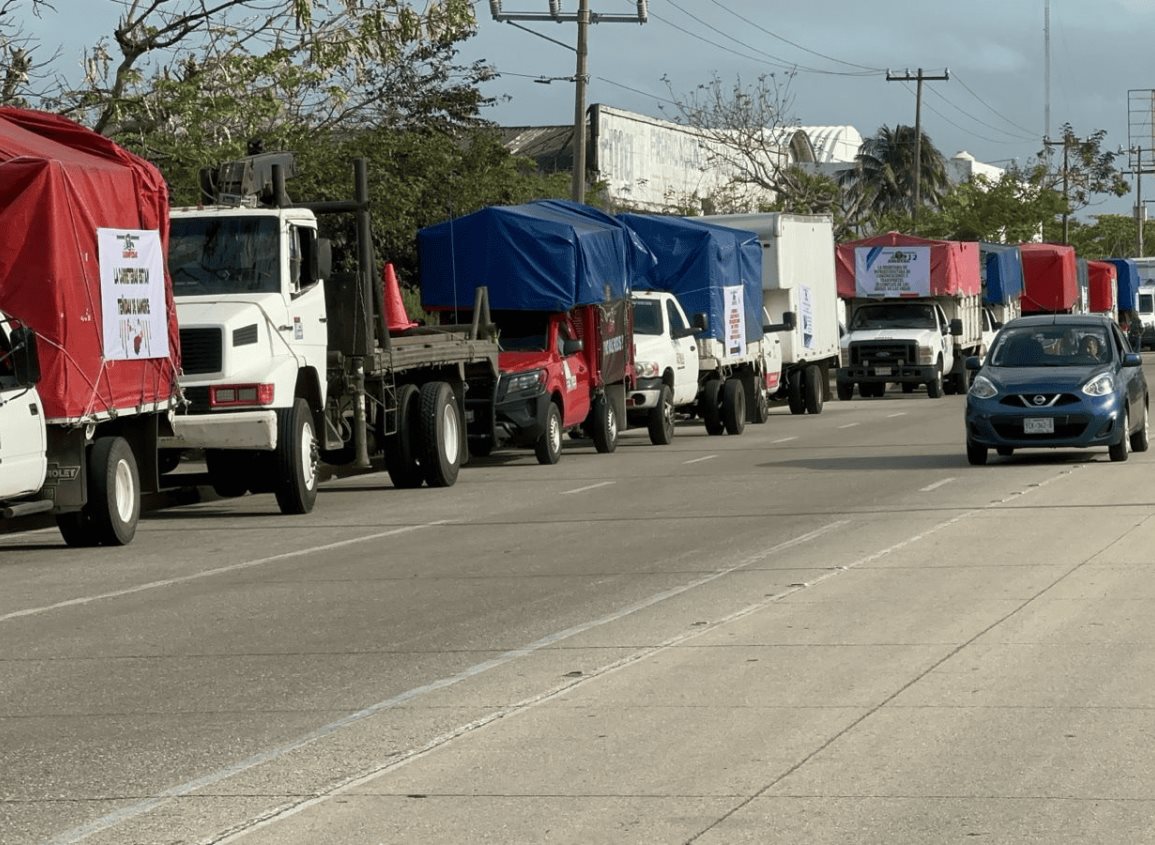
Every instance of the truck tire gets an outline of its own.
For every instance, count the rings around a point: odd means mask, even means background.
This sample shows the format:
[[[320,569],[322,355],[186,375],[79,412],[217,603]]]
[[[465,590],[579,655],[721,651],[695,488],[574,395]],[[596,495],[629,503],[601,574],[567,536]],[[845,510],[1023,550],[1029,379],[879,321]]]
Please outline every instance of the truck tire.
[[[749,413],[749,421],[754,424],[764,424],[769,420],[770,411],[769,400],[766,393],[766,390],[762,384],[757,384],[755,389],[756,399]]]
[[[726,381],[722,388],[721,416],[726,433],[733,435],[740,435],[744,430],[746,420],[745,391],[740,379],[734,378]]]
[[[788,406],[791,413],[795,415],[805,414],[806,408],[804,396],[803,374],[801,370],[797,369],[791,369],[787,376],[787,388]]]
[[[534,447],[535,455],[539,464],[546,465],[553,465],[558,463],[562,450],[562,419],[561,412],[557,404],[551,401],[548,406],[545,428]]]
[[[647,423],[650,440],[653,445],[669,445],[672,441],[675,431],[673,395],[671,388],[664,384],[660,393],[658,405],[649,411]]]
[[[934,376],[927,384],[927,388],[928,396],[933,399],[941,398],[944,394],[944,383],[941,360],[936,366]]]
[[[449,487],[455,484],[460,470],[462,454],[462,440],[461,435],[463,423],[453,390],[447,382],[436,381],[424,384],[420,390],[420,443],[419,460],[426,483],[431,487]]]
[[[853,382],[838,381],[836,384],[836,390],[837,396],[840,401],[849,401],[853,399],[854,386]]]
[[[395,488],[409,489],[421,487],[424,481],[424,475],[419,461],[418,444],[420,425],[420,401],[418,388],[411,384],[403,384],[397,388],[397,432],[386,437],[384,447],[387,472]]]
[[[233,498],[243,496],[248,490],[254,462],[248,452],[210,449],[205,451],[204,456],[211,486],[216,494],[223,498]]]
[[[815,364],[806,366],[804,373],[804,386],[803,395],[806,412],[812,414],[821,414],[823,407],[823,372],[821,367]]]
[[[618,436],[618,424],[617,415],[614,404],[606,394],[602,393],[595,398],[592,411],[591,434],[597,453],[611,453],[616,449]]]
[[[953,374],[955,393],[959,395],[966,395],[969,390],[970,384],[970,371],[964,367],[958,373]]]
[[[282,514],[306,514],[313,509],[317,496],[319,479],[318,474],[319,453],[312,412],[305,400],[298,397],[290,408],[277,410],[278,436],[273,460],[275,482],[274,493]]]
[[[128,544],[134,538],[140,514],[140,482],[136,459],[127,441],[120,437],[102,437],[95,440],[87,455],[87,502],[81,511],[57,515],[57,524],[67,545],[75,547],[89,547],[99,545],[118,546]]]
[[[721,402],[722,382],[718,379],[711,379],[704,383],[698,404],[698,413],[703,420],[707,433],[714,436],[721,435],[725,429],[721,414]]]

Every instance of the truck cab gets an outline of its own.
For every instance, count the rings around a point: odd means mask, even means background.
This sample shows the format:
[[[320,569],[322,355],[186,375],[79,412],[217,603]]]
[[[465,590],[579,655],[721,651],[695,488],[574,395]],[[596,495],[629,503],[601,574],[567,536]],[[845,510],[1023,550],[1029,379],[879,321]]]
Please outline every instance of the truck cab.
[[[1144,284],[1139,288],[1138,301],[1138,311],[1142,325],[1142,335],[1139,352],[1142,347],[1150,347],[1155,346],[1155,284]]]
[[[47,472],[47,435],[42,403],[35,385],[39,375],[25,364],[30,360],[35,360],[35,355],[30,356],[27,344],[35,344],[34,334],[28,329],[15,328],[8,318],[0,313],[0,468],[0,502],[5,504],[14,499],[33,497],[43,488]]]
[[[675,410],[694,406],[697,402],[699,371],[698,340],[693,336],[706,327],[706,315],[698,315],[692,326],[676,297],[665,291],[635,291],[632,295],[634,314],[634,357],[635,383],[627,398],[627,414],[632,424],[647,425],[652,444],[659,445],[670,444],[674,433]]]
[[[961,321],[949,321],[941,305],[932,300],[887,299],[856,303],[852,310],[847,334],[841,339],[842,364],[837,374],[837,392],[840,400],[850,399],[856,384],[862,397],[882,396],[888,383],[901,383],[905,392],[911,392],[918,384],[925,384],[932,399],[944,394],[943,377],[956,368],[955,347],[952,337],[962,333]]]

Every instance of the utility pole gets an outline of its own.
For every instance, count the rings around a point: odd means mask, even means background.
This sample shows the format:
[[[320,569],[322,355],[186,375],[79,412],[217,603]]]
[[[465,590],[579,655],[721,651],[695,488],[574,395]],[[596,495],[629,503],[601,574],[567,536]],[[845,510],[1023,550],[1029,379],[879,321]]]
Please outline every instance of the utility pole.
[[[898,81],[903,82],[916,81],[915,150],[915,156],[914,167],[915,171],[913,204],[912,211],[912,233],[917,234],[918,213],[921,202],[921,105],[923,86],[924,81],[944,81],[949,80],[949,69],[945,69],[941,75],[926,75],[920,67],[916,75],[912,75],[909,69],[900,74],[887,70],[886,81]]]
[[[590,11],[589,0],[579,0],[577,13],[562,13],[560,0],[548,0],[549,13],[535,13],[527,12],[511,13],[502,11],[502,0],[490,0],[491,14],[494,20],[504,22],[521,20],[528,21],[577,22],[578,26],[577,49],[577,63],[575,80],[574,137],[574,156],[571,186],[571,195],[574,202],[583,203],[585,198],[586,154],[586,93],[589,79],[588,70],[588,31],[590,23],[602,23],[625,22],[643,24],[648,20],[647,0],[636,0],[636,14],[630,15],[595,13]]]
[[[1048,138],[1044,138],[1044,147],[1049,148],[1059,146],[1063,146],[1063,161],[1062,178],[1064,205],[1062,217],[1062,242],[1066,245],[1069,241],[1069,150],[1071,146],[1081,144],[1084,140],[1065,134],[1062,141],[1053,141]]]
[[[1050,134],[1051,114],[1051,50],[1050,27],[1050,0],[1044,0],[1044,124],[1044,138],[1048,138]]]

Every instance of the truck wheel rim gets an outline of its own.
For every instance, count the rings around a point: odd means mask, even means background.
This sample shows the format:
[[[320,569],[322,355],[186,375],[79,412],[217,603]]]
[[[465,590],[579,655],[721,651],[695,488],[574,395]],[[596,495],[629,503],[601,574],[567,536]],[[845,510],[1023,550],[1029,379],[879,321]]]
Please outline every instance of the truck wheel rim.
[[[617,435],[617,431],[616,414],[611,403],[607,408],[607,431],[608,437],[611,442],[615,440]]]
[[[674,425],[674,411],[672,401],[663,402],[663,420],[664,424],[667,429],[672,429]]]
[[[116,465],[114,473],[114,506],[120,522],[127,523],[131,521],[135,504],[135,486],[131,470],[126,460],[119,460]]]
[[[302,427],[300,448],[301,452],[300,459],[304,484],[306,489],[312,489],[316,484],[317,476],[316,469],[317,465],[316,444],[312,425],[307,420]]]
[[[452,405],[446,404],[443,409],[442,414],[443,450],[447,461],[451,466],[459,460],[460,438],[460,431],[457,416]]]
[[[549,430],[548,435],[551,454],[556,454],[560,452],[561,448],[561,427],[559,418],[555,415],[551,415],[549,422]]]

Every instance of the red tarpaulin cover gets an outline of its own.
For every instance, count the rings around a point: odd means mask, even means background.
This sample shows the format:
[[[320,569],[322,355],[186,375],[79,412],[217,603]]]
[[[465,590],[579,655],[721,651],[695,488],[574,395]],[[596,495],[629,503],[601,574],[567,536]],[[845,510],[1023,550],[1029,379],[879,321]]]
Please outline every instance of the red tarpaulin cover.
[[[1117,270],[1114,264],[1104,261],[1088,261],[1089,309],[1093,312],[1104,313],[1113,311],[1115,307],[1115,302],[1117,279]]]
[[[43,377],[39,389],[48,420],[65,421],[107,417],[114,411],[121,414],[159,403],[166,406],[175,394],[179,359],[179,333],[167,268],[165,279],[169,358],[106,361],[102,353],[103,333],[97,228],[159,230],[166,256],[168,239],[168,188],[155,166],[117,146],[112,141],[64,118],[42,112],[0,107],[0,305],[2,312],[37,331]]]
[[[1077,259],[1074,247],[1068,245],[1027,243],[1019,245],[1023,268],[1024,288],[1021,304],[1023,314],[1069,312],[1079,300]]]
[[[908,247],[925,246],[930,247],[930,287],[932,295],[978,295],[981,291],[980,256],[979,243],[925,239],[896,232],[889,232],[874,237],[839,244],[836,249],[836,261],[838,296],[847,299],[856,298],[856,267],[855,250],[860,247]]]

